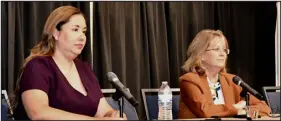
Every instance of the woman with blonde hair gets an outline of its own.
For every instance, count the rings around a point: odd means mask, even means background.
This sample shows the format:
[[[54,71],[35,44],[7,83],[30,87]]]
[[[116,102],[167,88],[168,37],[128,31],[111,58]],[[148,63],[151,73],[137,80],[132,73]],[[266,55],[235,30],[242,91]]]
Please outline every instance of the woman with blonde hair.
[[[227,73],[226,69],[227,56],[230,52],[227,40],[221,31],[217,30],[211,30],[207,29],[199,32],[193,40],[188,49],[187,53],[188,59],[183,66],[184,69],[187,73],[181,76],[179,81],[180,91],[180,101],[178,119],[195,118],[209,118],[213,116],[224,117],[233,116],[243,114],[245,114],[245,110],[246,102],[240,97],[240,93],[242,90],[242,88],[233,83],[232,79],[235,75]],[[255,96],[250,95],[250,99],[249,103],[251,107],[256,109],[261,116],[268,116],[271,110],[264,101],[259,101]]]
[[[119,118],[119,112],[112,109],[103,96],[97,79],[95,75],[88,64],[78,59],[77,57],[83,49],[86,43],[86,38],[85,33],[87,30],[86,22],[84,16],[80,10],[71,6],[63,6],[54,10],[49,16],[45,24],[41,41],[35,47],[31,49],[31,54],[26,58],[22,68],[22,73],[19,79],[17,90],[17,103],[14,115],[16,119],[24,120],[28,119],[35,120],[95,120],[93,119],[102,120],[118,120],[124,118]]]

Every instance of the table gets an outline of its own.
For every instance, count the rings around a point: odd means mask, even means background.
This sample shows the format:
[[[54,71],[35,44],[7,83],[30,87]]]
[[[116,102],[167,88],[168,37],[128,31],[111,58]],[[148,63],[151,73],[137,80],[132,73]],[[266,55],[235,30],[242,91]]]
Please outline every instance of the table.
[[[280,114],[274,114],[276,115],[266,116],[256,119],[252,119],[255,120],[280,120]],[[216,118],[195,118],[193,119],[177,119],[180,120],[213,120]],[[222,120],[248,120],[245,118],[219,118]]]

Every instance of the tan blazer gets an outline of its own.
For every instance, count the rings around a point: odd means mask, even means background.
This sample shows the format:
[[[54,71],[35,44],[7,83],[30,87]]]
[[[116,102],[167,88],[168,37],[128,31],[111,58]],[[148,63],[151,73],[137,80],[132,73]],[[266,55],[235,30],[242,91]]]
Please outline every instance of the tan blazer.
[[[237,115],[237,110],[232,105],[237,103],[241,100],[240,93],[242,90],[242,88],[232,82],[232,78],[236,75],[225,73],[220,73],[220,81],[223,94],[224,98],[225,104],[217,105],[214,104],[213,101],[207,79],[206,80],[206,75],[200,76],[196,73],[187,73],[180,77],[179,85],[180,87],[180,100],[178,117],[179,119],[196,118],[208,118],[212,116],[221,116],[219,117],[232,116]],[[264,116],[270,114],[271,110],[264,101],[261,101],[250,94],[250,99],[249,104],[256,107],[259,111],[259,115]]]

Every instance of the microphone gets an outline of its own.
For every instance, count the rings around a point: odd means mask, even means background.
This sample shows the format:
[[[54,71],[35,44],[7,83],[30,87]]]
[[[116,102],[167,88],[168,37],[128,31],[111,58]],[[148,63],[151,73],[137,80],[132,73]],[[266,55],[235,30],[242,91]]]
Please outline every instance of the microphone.
[[[240,77],[236,76],[232,79],[233,82],[239,86],[240,86],[244,89],[249,92],[257,98],[262,100],[263,98],[263,96],[257,92],[257,91],[252,88],[246,83],[243,81],[242,80]]]
[[[117,76],[112,72],[108,72],[107,75],[109,81],[116,89],[116,91],[119,91],[123,97],[124,96],[134,107],[138,105],[138,102],[131,94],[124,86],[119,80]]]

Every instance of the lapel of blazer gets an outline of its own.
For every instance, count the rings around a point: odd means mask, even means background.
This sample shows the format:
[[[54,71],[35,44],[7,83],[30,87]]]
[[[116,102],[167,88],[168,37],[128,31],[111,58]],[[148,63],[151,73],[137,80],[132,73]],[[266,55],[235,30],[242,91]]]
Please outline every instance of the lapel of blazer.
[[[222,91],[224,98],[225,103],[226,105],[230,105],[235,104],[234,97],[233,93],[232,92],[233,89],[232,88],[228,83],[225,76],[227,76],[223,73],[220,73],[220,80]]]
[[[213,104],[213,100],[210,89],[209,84],[206,77],[207,77],[205,73],[204,75],[200,76],[200,84],[201,82],[203,92],[205,92],[205,94],[204,94],[206,97],[208,101],[208,102],[212,102]]]

